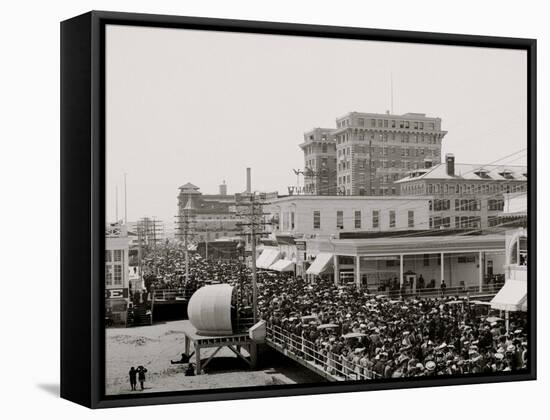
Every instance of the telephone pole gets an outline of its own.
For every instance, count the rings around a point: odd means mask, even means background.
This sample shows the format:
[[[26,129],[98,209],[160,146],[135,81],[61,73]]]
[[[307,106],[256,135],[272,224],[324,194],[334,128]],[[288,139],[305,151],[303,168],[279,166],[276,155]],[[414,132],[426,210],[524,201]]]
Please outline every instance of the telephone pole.
[[[186,285],[189,280],[189,268],[190,264],[189,259],[189,250],[190,240],[192,236],[193,226],[195,219],[195,208],[192,202],[191,196],[189,196],[186,205],[176,217],[177,219],[177,226],[176,230],[179,236],[183,238],[185,255],[185,273]]]
[[[250,235],[251,253],[252,294],[253,302],[253,319],[255,324],[258,320],[258,298],[257,279],[256,252],[257,242],[256,237],[267,234],[263,231],[262,226],[271,224],[263,221],[264,214],[262,209],[264,204],[269,204],[265,202],[266,194],[244,193],[242,194],[236,194],[236,202],[237,208],[241,210],[241,215],[244,221],[236,225],[243,228],[242,236],[246,236]]]

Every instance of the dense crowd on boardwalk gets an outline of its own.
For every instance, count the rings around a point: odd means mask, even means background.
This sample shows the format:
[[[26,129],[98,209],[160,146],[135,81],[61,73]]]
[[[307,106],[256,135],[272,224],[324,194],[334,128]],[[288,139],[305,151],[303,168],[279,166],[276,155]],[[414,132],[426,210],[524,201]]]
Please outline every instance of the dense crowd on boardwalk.
[[[284,282],[273,279],[264,281],[260,306],[262,315],[270,324],[292,333],[291,339],[284,339],[282,344],[297,352],[302,353],[305,358],[324,365],[338,375],[361,378],[385,378],[507,371],[515,371],[526,367],[527,357],[526,319],[525,314],[511,314],[509,333],[507,335],[503,320],[497,317],[486,317],[487,308],[454,297],[424,298],[401,300],[391,300],[385,297],[368,295],[353,288],[335,286],[329,281],[320,280],[315,284],[307,284],[301,279],[288,277]]]
[[[487,306],[474,304],[467,299],[449,296],[443,297],[400,299],[371,295],[349,286],[335,286],[330,279],[319,278],[312,284],[288,274],[262,273],[259,284],[259,315],[279,333],[272,338],[284,348],[320,366],[329,373],[350,379],[387,378],[515,371],[525,368],[527,363],[527,329],[525,313],[511,313],[507,334],[503,319],[487,316]],[[150,280],[148,290],[184,288],[184,254],[181,249],[168,247],[149,255],[145,263]],[[249,270],[237,261],[210,261],[194,256],[191,260],[188,285],[194,289],[211,282],[222,282],[234,285],[245,282],[244,291],[249,290]],[[245,293],[244,300],[250,302],[250,294]]]

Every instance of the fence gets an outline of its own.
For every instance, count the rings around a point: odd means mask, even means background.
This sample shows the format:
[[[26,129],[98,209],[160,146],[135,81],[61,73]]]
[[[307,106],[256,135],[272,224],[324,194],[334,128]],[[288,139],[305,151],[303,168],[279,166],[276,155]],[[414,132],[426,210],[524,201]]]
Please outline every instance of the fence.
[[[152,298],[156,301],[173,301],[187,299],[191,297],[192,293],[182,289],[175,289],[173,290],[170,289],[166,290],[156,290],[152,292]]]
[[[277,348],[283,352],[292,354],[298,359],[322,371],[327,375],[336,380],[369,380],[381,378],[381,375],[363,366],[327,350],[318,350],[314,343],[299,336],[274,325],[267,325],[267,340]]]
[[[448,287],[443,291],[439,288],[428,288],[418,289],[414,291],[409,289],[403,291],[399,290],[377,291],[370,292],[370,294],[387,296],[391,298],[405,297],[403,298],[422,297],[447,296],[462,295],[474,296],[487,295],[494,295],[502,288],[503,284],[493,284],[491,285],[483,285],[480,290],[479,286],[466,286]]]

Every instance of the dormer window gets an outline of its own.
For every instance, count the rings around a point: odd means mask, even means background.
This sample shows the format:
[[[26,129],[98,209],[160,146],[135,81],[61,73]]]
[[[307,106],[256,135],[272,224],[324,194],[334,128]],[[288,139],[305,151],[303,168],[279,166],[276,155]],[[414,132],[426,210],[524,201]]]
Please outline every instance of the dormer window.
[[[513,175],[511,171],[507,169],[506,169],[499,173],[503,178],[508,179],[514,179]]]
[[[489,179],[490,178],[489,173],[489,171],[483,168],[481,168],[474,172],[474,173],[481,178],[485,179]]]

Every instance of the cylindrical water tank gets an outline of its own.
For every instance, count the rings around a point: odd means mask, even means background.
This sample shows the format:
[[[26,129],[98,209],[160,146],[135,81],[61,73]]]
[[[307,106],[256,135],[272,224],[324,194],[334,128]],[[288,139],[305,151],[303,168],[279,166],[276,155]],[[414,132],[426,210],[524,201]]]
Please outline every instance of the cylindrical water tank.
[[[232,301],[233,287],[227,284],[218,284],[205,286],[197,290],[190,299],[188,305],[188,316],[191,323],[196,328],[199,335],[212,336],[229,335],[233,334],[231,303]]]

